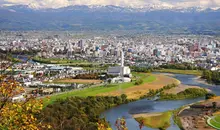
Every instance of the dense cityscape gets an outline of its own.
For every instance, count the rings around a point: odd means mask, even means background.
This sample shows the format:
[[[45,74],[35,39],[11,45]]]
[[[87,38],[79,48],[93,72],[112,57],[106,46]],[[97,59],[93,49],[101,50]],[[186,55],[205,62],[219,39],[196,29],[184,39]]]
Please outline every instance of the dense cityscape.
[[[28,54],[34,53],[37,54],[36,56],[47,58],[63,58],[79,60],[86,60],[91,62],[108,63],[119,63],[120,53],[122,49],[125,54],[125,59],[127,64],[131,64],[144,63],[150,66],[156,66],[160,65],[164,63],[176,62],[183,63],[181,62],[195,63],[196,61],[200,61],[202,66],[207,68],[210,67],[217,67],[219,59],[220,53],[219,47],[220,45],[219,38],[212,36],[186,36],[182,35],[172,36],[165,36],[143,35],[130,37],[128,36],[107,36],[103,37],[99,36],[95,36],[92,38],[75,38],[71,37],[71,34],[67,34],[62,37],[56,34],[52,35],[45,36],[39,32],[32,35],[27,33],[23,34],[15,32],[11,34],[3,33],[1,40],[1,51],[16,53],[20,53],[25,52]],[[205,64],[208,59],[212,64]]]

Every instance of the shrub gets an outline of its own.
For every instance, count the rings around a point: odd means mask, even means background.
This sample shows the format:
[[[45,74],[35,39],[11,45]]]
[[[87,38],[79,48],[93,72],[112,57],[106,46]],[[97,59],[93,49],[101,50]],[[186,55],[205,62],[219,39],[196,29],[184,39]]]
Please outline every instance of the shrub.
[[[135,85],[139,85],[143,83],[143,80],[142,79],[138,79],[135,81]]]
[[[214,97],[215,97],[217,96],[213,93],[209,93],[207,94],[206,94],[205,98],[206,100],[211,99]]]

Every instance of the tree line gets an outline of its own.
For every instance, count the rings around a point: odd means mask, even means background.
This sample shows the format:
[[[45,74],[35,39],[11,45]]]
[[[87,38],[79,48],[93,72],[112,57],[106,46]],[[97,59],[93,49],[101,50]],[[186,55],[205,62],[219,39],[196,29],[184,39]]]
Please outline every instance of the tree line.
[[[200,67],[195,66],[194,64],[186,63],[176,63],[174,64],[168,64],[160,65],[159,68],[169,69],[173,69],[186,70],[202,70],[202,68]]]
[[[100,122],[101,122],[101,126],[105,128],[110,128],[109,124],[108,123],[104,118],[100,118],[100,113],[114,106],[115,106],[129,102],[133,100],[128,100],[126,94],[121,94],[123,95],[115,97],[111,96],[104,97],[98,96],[90,96],[86,98],[78,97],[71,97],[64,100],[58,100],[53,104],[47,106],[41,113],[38,119],[42,119],[42,116],[45,120],[42,122],[50,124],[54,130],[97,130],[99,126]]]
[[[170,94],[162,92],[160,95],[160,100],[178,100],[192,98],[201,97],[206,95],[207,93],[208,95],[208,91],[204,89],[196,88],[189,88],[176,94]]]
[[[131,70],[134,72],[140,72],[145,73],[149,73],[153,71],[153,68],[142,67],[132,66],[131,65]]]
[[[177,87],[179,85],[174,84],[170,84],[168,85],[167,85],[162,88],[154,90],[155,89],[149,89],[148,93],[140,97],[140,99],[149,98],[156,96],[158,94],[159,94],[165,90],[169,90],[169,89]]]
[[[207,82],[212,84],[216,84],[219,85],[220,83],[220,72],[217,71],[203,70],[202,77],[204,80],[205,78]]]

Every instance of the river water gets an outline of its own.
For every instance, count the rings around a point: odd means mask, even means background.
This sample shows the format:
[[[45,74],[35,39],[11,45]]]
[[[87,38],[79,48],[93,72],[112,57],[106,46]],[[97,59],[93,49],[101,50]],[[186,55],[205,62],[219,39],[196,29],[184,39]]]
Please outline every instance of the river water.
[[[149,100],[145,99],[118,106],[108,110],[103,113],[102,112],[102,116],[106,118],[109,123],[110,123],[113,130],[116,130],[115,123],[115,121],[119,118],[124,117],[126,120],[127,126],[129,130],[139,130],[139,124],[136,120],[132,118],[132,113],[143,113],[160,112],[164,112],[169,110],[173,110],[181,107],[181,106],[204,100],[204,97],[200,98],[174,101],[157,101]],[[215,94],[220,96],[220,86],[210,85],[205,84],[198,82],[197,81],[195,76],[191,75],[174,74],[174,76],[173,77],[181,81],[182,84],[187,85],[198,86],[212,90]],[[171,126],[166,130],[179,130],[178,126],[174,123],[172,119],[171,120]],[[151,128],[145,127],[141,130],[154,130]]]
[[[13,55],[13,57],[21,60],[21,62],[27,62],[34,63],[36,62],[32,61],[33,60],[28,58],[30,57],[34,57],[30,55]]]

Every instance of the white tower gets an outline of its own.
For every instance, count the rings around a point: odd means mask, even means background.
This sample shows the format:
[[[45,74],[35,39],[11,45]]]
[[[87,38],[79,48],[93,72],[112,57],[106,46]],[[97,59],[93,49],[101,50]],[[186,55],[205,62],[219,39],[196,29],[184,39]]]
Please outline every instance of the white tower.
[[[121,71],[119,72],[121,72],[120,76],[123,77],[124,77],[124,53],[122,49],[121,52]]]
[[[121,52],[121,67],[124,67],[124,53],[122,49]]]
[[[70,43],[67,43],[67,58],[71,58],[72,56],[72,50],[73,52],[72,47],[73,47],[72,43],[68,42]]]

